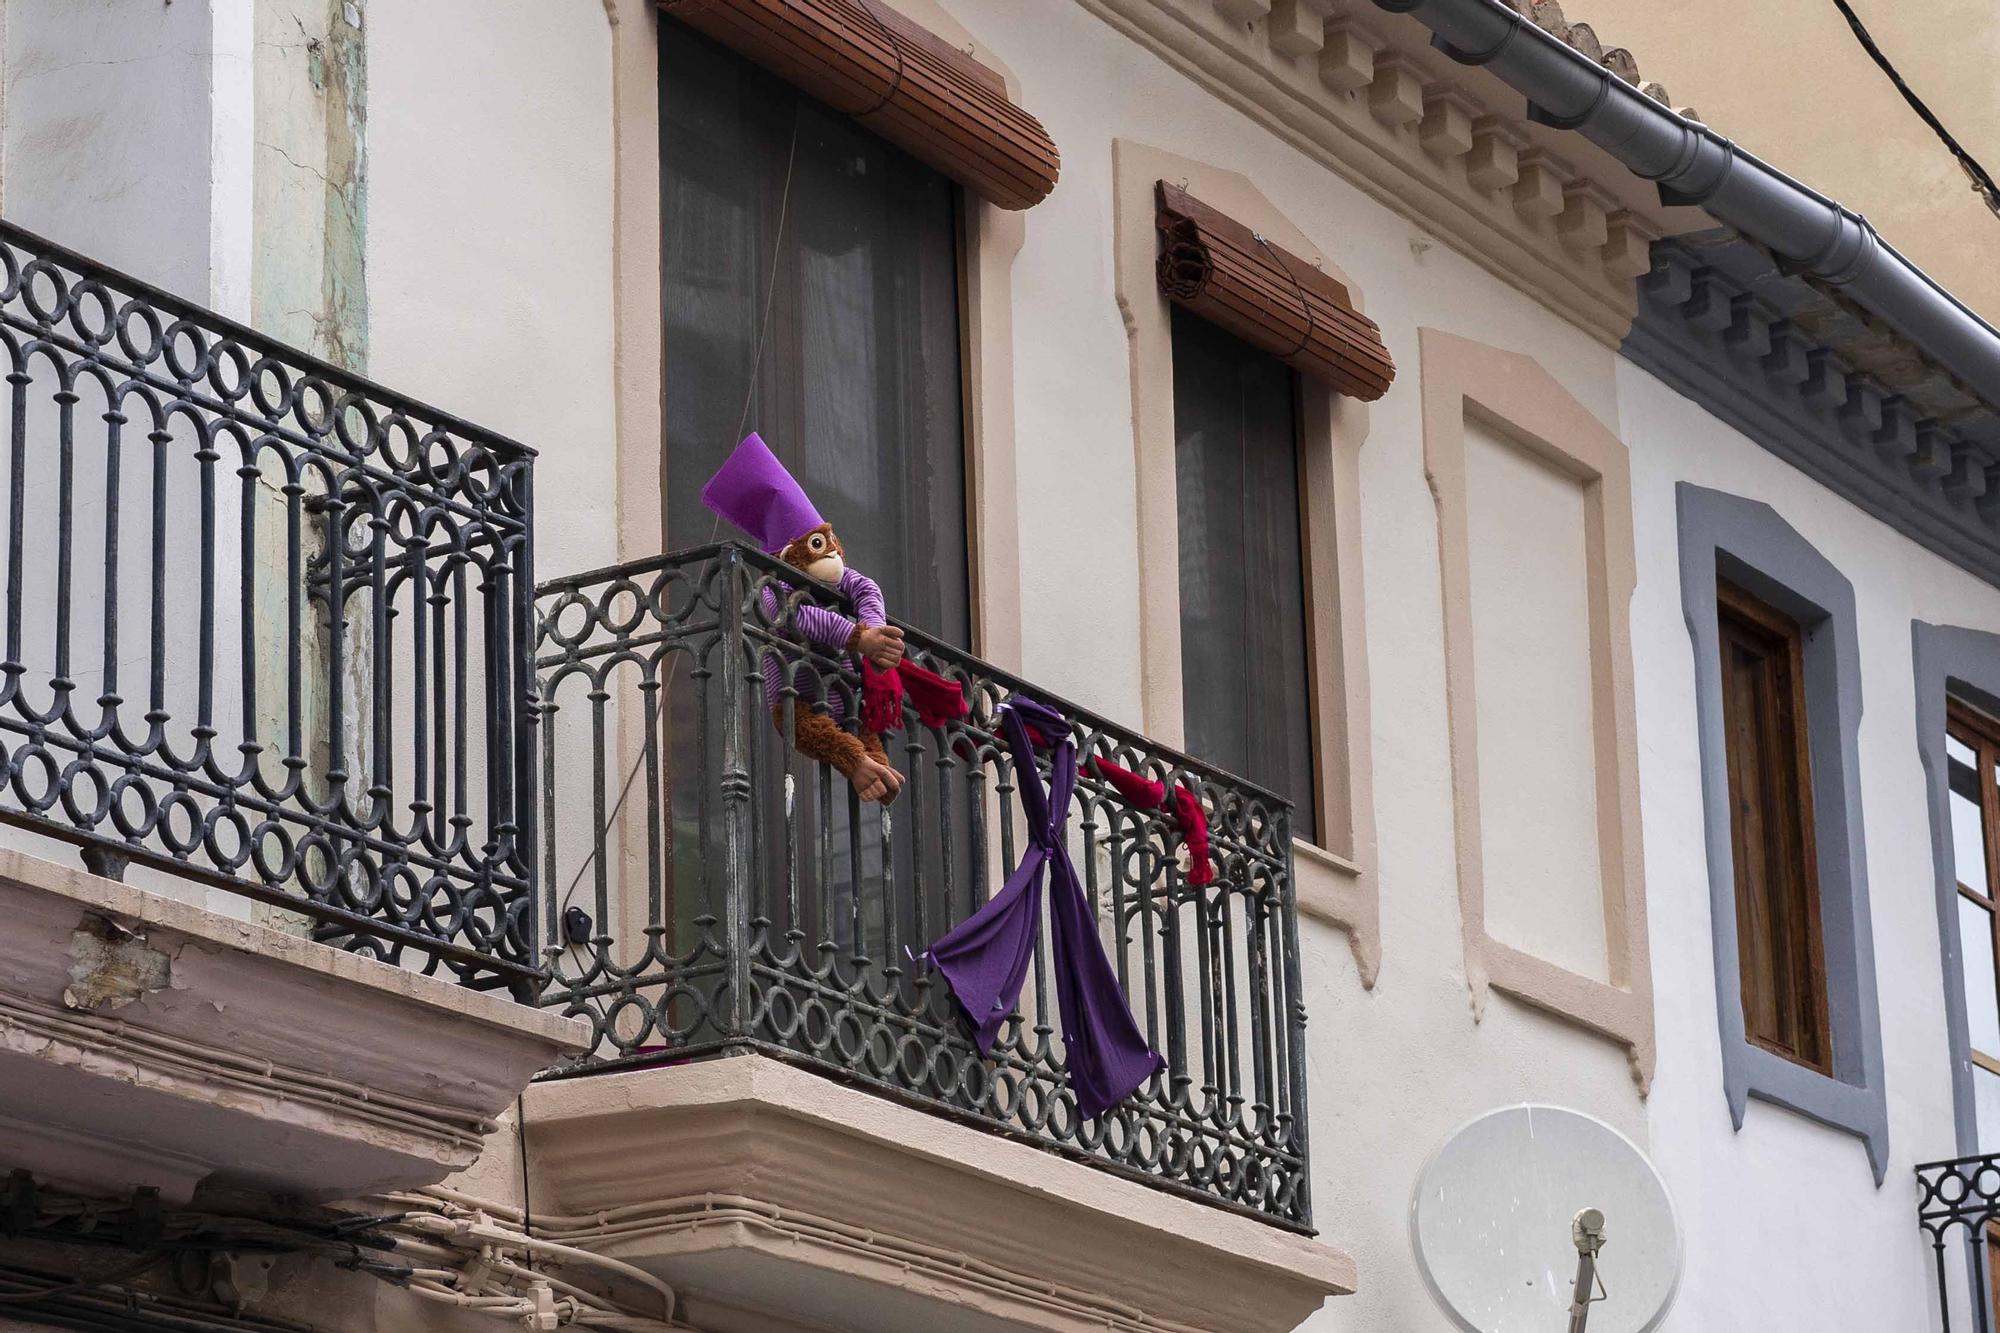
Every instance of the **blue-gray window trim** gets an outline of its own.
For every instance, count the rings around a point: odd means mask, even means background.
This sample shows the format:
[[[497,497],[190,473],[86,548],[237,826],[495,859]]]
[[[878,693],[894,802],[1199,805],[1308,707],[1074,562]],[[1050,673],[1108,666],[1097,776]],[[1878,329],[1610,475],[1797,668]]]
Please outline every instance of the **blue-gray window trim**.
[[[1957,879],[1950,819],[1946,750],[1947,700],[1953,695],[1984,712],[2000,717],[2000,635],[1971,629],[1912,621],[1912,649],[1916,693],[1915,708],[1919,753],[1925,774],[1933,850],[1933,860],[1947,1033],[1950,1051],[1957,1152],[1963,1156],[1980,1152],[1969,1044],[1969,1025],[1962,979],[1962,947],[1959,933]]]
[[[1850,582],[1769,505],[1682,482],[1677,497],[1683,607],[1693,647],[1716,991],[1725,1092],[1734,1125],[1740,1132],[1751,1096],[1863,1138],[1878,1188],[1888,1162],[1888,1125],[1860,796],[1858,737],[1862,698],[1854,598]],[[1716,607],[1717,576],[1725,577],[1799,621],[1802,633],[1819,891],[1834,1069],[1830,1077],[1769,1052],[1746,1040],[1742,1004]]]

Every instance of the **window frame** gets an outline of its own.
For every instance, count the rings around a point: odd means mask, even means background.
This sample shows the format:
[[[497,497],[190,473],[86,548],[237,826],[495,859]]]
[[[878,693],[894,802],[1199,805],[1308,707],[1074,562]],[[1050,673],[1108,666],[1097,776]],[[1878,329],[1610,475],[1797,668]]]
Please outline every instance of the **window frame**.
[[[1462,944],[1475,1016],[1483,1016],[1492,988],[1626,1046],[1632,1076],[1642,1091],[1649,1088],[1657,1057],[1645,883],[1630,609],[1637,584],[1630,456],[1625,444],[1535,358],[1431,327],[1419,328],[1424,466],[1437,513],[1452,807]],[[1605,974],[1588,975],[1499,938],[1489,929],[1473,608],[1474,554],[1470,535],[1472,490],[1467,478],[1468,420],[1501,433],[1510,444],[1578,484],[1583,493],[1589,648],[1590,706]]]
[[[1380,904],[1375,875],[1375,840],[1360,510],[1360,455],[1368,437],[1369,405],[1302,378],[1299,421],[1311,667],[1317,754],[1318,845],[1294,839],[1294,887],[1301,913],[1343,930],[1362,986],[1373,987],[1381,964]],[[1177,501],[1169,303],[1158,284],[1157,184],[1171,181],[1342,283],[1360,312],[1367,293],[1244,175],[1126,138],[1114,138],[1112,148],[1114,295],[1129,354],[1134,481],[1138,514],[1135,589],[1139,644],[1137,670],[1143,729],[1162,743],[1184,749],[1178,572]]]
[[[1938,976],[1942,986],[1957,1154],[1970,1155],[1992,1147],[1979,1137],[1977,1070],[1984,1069],[1999,1078],[2000,1073],[1972,1055],[1959,913],[1961,900],[1951,808],[1950,767],[1947,739],[1953,703],[1967,706],[1989,718],[2000,719],[2000,634],[1968,627],[1911,620],[1917,751],[1924,770],[1931,833],[1934,898],[1939,943]]]
[[[1770,715],[1757,719],[1766,750],[1789,750],[1789,768],[1778,797],[1786,803],[1782,812],[1764,809],[1763,828],[1775,830],[1774,812],[1788,824],[1788,883],[1782,890],[1790,912],[1783,926],[1792,965],[1790,977],[1767,976],[1766,982],[1792,992],[1778,997],[1781,1008],[1790,1007],[1799,1040],[1788,1043],[1780,1034],[1755,1030],[1751,1020],[1753,969],[1768,971],[1774,953],[1768,938],[1774,924],[1768,911],[1763,916],[1764,942],[1755,938],[1759,918],[1747,894],[1737,893],[1739,980],[1744,995],[1746,1039],[1768,1051],[1826,1075],[1833,1073],[1833,1038],[1825,972],[1824,935],[1815,832],[1802,629],[1795,619],[1724,576],[1717,581],[1718,647],[1724,652],[1741,640],[1767,656],[1771,686],[1783,695]],[[1732,845],[1739,871],[1748,852],[1743,822],[1733,817],[1744,801],[1736,781],[1738,746],[1747,739],[1739,719],[1729,716],[1730,692],[1725,672],[1724,738],[1730,761]]]
[[[669,484],[664,443],[665,367],[661,316],[662,206],[659,152],[659,26],[665,19],[654,0],[605,0],[611,24],[610,90],[616,191],[611,242],[615,278],[612,326],[616,453],[615,532],[603,560],[641,560],[663,552]],[[961,370],[971,553],[972,651],[1006,670],[1022,669],[1021,562],[1014,389],[1013,267],[1027,237],[1025,216],[969,197],[961,209]],[[1017,102],[1021,81],[988,42],[961,24],[935,0],[892,0],[899,13],[994,71]]]
[[[1715,1002],[1724,1097],[1737,1133],[1744,1132],[1751,1098],[1860,1138],[1877,1188],[1885,1181],[1889,1159],[1888,1112],[1868,882],[1859,749],[1862,691],[1859,638],[1853,586],[1842,573],[1768,503],[1680,481],[1675,488],[1682,607],[1693,657],[1696,744],[1709,892]],[[1752,1041],[1747,1035],[1741,986],[1732,813],[1727,764],[1717,593],[1724,578],[1782,612],[1799,625],[1805,706],[1803,728],[1810,755],[1812,812],[1832,1056],[1830,1073],[1801,1064]]]
[[[613,307],[611,326],[616,453],[615,524],[597,561],[645,560],[664,552],[671,478],[665,432],[666,362],[662,313],[663,207],[660,140],[660,25],[668,21],[654,0],[606,0],[611,43],[612,156],[617,187],[612,216]],[[965,449],[971,650],[1008,672],[1023,669],[1022,564],[1014,380],[1014,266],[1026,240],[1026,216],[961,192],[957,209],[961,410],[961,435]],[[936,0],[890,0],[899,13],[996,72],[1014,101],[1020,97],[1020,79],[981,34],[963,25]],[[636,763],[646,743],[642,715],[627,709],[620,714],[619,762]],[[627,920],[650,920],[641,876],[625,877],[617,910]]]

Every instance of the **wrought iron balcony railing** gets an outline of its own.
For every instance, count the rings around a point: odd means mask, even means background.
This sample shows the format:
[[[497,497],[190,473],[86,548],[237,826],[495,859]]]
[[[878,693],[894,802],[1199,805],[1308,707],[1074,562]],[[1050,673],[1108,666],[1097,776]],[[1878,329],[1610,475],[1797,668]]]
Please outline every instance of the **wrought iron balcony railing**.
[[[531,455],[522,447],[358,378],[14,227],[0,222],[0,329],[8,359],[7,453],[0,473],[4,614],[0,645],[0,816],[83,846],[87,862],[109,874],[136,860],[305,914],[322,939],[396,959],[413,949],[428,971],[443,965],[471,984],[533,989],[537,961],[530,884],[533,850]]]
[[[1304,1054],[1289,809],[1279,798],[1062,703],[962,652],[906,628],[912,658],[964,687],[970,716],[926,727],[912,709],[886,741],[907,785],[891,807],[866,806],[838,774],[795,753],[788,736],[815,697],[837,697],[855,718],[860,686],[849,666],[808,647],[790,629],[798,607],[826,595],[777,562],[739,545],[712,546],[543,584],[540,595],[543,888],[552,977],[542,1000],[592,1023],[596,1050],[566,1075],[754,1050],[789,1060],[1102,1166],[1301,1230],[1309,1229]],[[1213,884],[1191,883],[1173,826],[1088,773],[1079,780],[1068,831],[1073,856],[1128,1003],[1167,1068],[1094,1122],[1079,1120],[1056,1016],[1046,922],[1020,1006],[983,1057],[942,982],[919,960],[926,945],[986,901],[1026,847],[1013,758],[996,732],[995,709],[1010,695],[1030,696],[1070,718],[1078,751],[1190,790],[1211,822]],[[768,654],[783,660],[776,726],[759,665]]]
[[[1952,1333],[1954,1305],[1969,1311],[1970,1326],[1979,1333],[1992,1333],[1995,1321],[1995,1297],[2000,1294],[1992,1282],[1996,1248],[2000,1248],[2000,1154],[1982,1154],[1926,1164],[1916,1168],[1920,1194],[1918,1213],[1920,1227],[1932,1245],[1942,1333]],[[1965,1264],[1955,1265],[1947,1257],[1955,1241],[1964,1246]],[[1955,1299],[1951,1273],[1956,1268],[1964,1278],[1963,1296]]]

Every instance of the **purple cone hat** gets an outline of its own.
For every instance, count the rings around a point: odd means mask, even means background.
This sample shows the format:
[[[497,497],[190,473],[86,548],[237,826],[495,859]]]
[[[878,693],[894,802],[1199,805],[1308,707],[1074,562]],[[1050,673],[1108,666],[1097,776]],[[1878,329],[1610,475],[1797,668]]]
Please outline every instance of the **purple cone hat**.
[[[822,524],[822,518],[801,487],[755,431],[744,438],[703,489],[701,497],[703,504],[751,536],[768,553],[777,554],[788,544]]]

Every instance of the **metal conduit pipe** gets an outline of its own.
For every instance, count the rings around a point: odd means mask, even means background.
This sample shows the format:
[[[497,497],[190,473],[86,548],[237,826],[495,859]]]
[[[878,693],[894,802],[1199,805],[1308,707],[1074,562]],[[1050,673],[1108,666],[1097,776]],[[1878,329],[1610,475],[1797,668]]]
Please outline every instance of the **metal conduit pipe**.
[[[1673,112],[1510,8],[1503,0],[1374,0],[1381,10],[1411,15],[1433,32],[1433,44],[1460,63],[1484,67],[1528,98],[1532,120],[1576,131],[1644,178],[1656,183],[1666,204],[1700,206],[1713,217],[1774,251],[1792,272],[1808,273],[1845,289],[1990,402],[2000,405],[2000,333],[1883,240],[1865,219],[1758,159],[1720,134]]]

